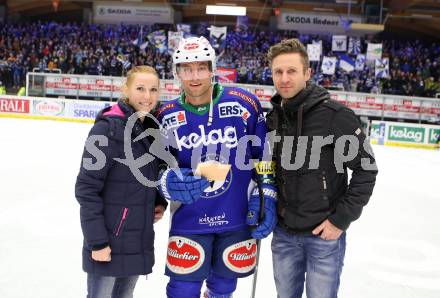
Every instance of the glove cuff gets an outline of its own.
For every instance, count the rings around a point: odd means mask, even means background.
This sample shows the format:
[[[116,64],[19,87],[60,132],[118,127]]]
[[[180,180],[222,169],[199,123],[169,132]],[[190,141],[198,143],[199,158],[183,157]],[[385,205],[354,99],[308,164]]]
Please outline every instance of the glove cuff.
[[[161,176],[159,188],[159,190],[164,198],[168,199],[169,201],[171,198],[171,197],[167,189],[167,177],[170,171],[173,169],[169,168],[163,172]]]
[[[256,186],[253,191],[252,195],[258,196],[259,194],[259,187],[262,190],[264,197],[269,198],[275,201],[277,201],[277,192],[275,188],[271,185],[269,184],[265,184],[267,185]]]

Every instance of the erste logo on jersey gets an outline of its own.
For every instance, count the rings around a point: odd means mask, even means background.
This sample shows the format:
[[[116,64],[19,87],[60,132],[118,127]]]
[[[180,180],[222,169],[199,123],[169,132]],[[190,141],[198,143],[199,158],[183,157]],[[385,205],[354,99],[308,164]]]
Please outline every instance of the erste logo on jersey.
[[[202,246],[197,242],[187,238],[174,236],[169,238],[168,244],[166,265],[169,270],[175,273],[180,274],[188,274],[193,272],[199,269],[202,265],[204,261],[205,257],[205,253]]]
[[[179,111],[177,112],[171,113],[164,116],[162,120],[162,125],[164,129],[169,129],[181,126],[187,124],[186,115],[184,111]]]
[[[237,102],[225,102],[227,103],[222,103],[218,104],[219,116],[220,118],[235,117],[242,117],[244,121],[248,121],[247,120],[250,116],[250,112],[239,103]]]
[[[223,253],[222,257],[223,261],[227,268],[234,272],[241,273],[246,273],[250,271],[255,268],[256,262],[256,257],[257,247],[255,239],[250,239],[232,245],[226,248]]]
[[[207,133],[206,133],[204,124],[198,126],[200,133],[194,132],[188,135],[180,137],[177,130],[174,133],[178,150],[182,151],[183,148],[188,149],[193,149],[198,147],[202,145],[206,146],[210,145],[223,144],[228,148],[233,148],[237,147],[238,143],[238,139],[236,129],[235,127],[225,127],[222,129],[213,129]]]

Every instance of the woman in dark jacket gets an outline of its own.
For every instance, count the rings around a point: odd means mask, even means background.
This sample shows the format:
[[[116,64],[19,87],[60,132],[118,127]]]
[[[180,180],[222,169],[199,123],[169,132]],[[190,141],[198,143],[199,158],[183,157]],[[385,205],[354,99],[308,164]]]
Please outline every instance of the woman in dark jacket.
[[[87,275],[88,298],[122,298],[133,297],[133,292],[139,275],[151,274],[154,261],[154,235],[153,224],[163,216],[167,203],[158,194],[155,187],[144,183],[144,178],[154,182],[158,175],[159,160],[150,154],[151,160],[136,171],[131,170],[130,158],[135,160],[149,152],[154,139],[140,136],[148,128],[159,128],[149,112],[156,106],[159,95],[159,79],[155,70],[147,66],[139,66],[133,68],[127,75],[127,80],[122,89],[124,99],[100,112],[86,142],[82,163],[75,187],[76,198],[80,204],[80,212],[81,224],[84,237],[83,254],[83,268]],[[131,116],[136,117],[135,112],[140,116],[133,124]],[[140,140],[133,141],[139,136]],[[126,130],[126,126],[133,129]]]

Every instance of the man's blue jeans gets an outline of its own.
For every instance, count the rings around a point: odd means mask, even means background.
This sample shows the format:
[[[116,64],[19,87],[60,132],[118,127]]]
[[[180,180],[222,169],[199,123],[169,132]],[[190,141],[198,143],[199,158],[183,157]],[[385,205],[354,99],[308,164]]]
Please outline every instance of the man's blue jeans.
[[[94,274],[87,274],[87,292],[88,290],[87,298],[132,298],[136,283],[138,279],[138,275],[127,277],[122,277],[102,276]]]
[[[328,241],[322,240],[319,236],[307,235],[294,235],[289,233],[282,228],[278,226],[274,229],[271,247],[273,256],[273,268],[276,287],[278,298],[301,298],[304,288],[304,281],[306,285],[306,293],[308,298],[337,298],[337,295],[340,282],[340,277],[342,270],[346,244],[346,236],[344,231],[338,240]]]

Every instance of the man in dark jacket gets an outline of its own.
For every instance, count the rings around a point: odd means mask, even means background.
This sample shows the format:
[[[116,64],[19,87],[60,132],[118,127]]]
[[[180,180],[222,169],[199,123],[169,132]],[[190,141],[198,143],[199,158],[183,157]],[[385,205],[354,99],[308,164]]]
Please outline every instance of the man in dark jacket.
[[[301,298],[305,280],[307,297],[333,298],[337,295],[345,251],[345,233],[351,222],[357,219],[371,196],[375,183],[377,169],[371,148],[357,116],[350,109],[331,99],[328,92],[323,88],[309,81],[311,72],[306,48],[296,39],[289,39],[271,47],[268,53],[268,59],[271,65],[274,83],[277,93],[271,100],[274,109],[267,115],[268,129],[275,132],[274,158],[277,164],[276,179],[279,188],[278,211],[278,226],[274,231],[272,245],[274,272],[278,298]],[[352,170],[352,178],[348,184],[347,168]]]

